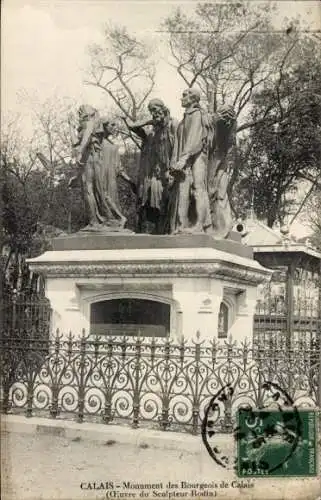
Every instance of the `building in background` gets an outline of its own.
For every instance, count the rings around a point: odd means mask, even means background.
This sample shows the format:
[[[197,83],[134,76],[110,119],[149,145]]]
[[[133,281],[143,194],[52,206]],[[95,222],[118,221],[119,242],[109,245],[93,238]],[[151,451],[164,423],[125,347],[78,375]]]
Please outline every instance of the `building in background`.
[[[308,239],[300,243],[290,236],[287,229],[273,230],[258,220],[251,214],[245,223],[236,225],[237,231],[241,233],[244,244],[252,247],[254,252],[254,258],[262,265],[274,271],[270,282],[258,286],[258,297],[254,322],[254,337],[264,336],[267,342],[272,339],[290,345],[294,342],[315,342],[321,335],[321,253],[310,245]]]

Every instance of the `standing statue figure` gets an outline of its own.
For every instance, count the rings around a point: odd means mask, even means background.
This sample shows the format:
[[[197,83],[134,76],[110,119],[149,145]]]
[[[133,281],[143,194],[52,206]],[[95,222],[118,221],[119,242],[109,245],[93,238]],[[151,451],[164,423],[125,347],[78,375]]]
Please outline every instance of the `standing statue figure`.
[[[88,207],[89,215],[89,223],[84,230],[98,230],[102,229],[119,230],[123,228],[126,222],[126,219],[121,212],[118,201],[118,194],[115,179],[116,175],[120,170],[120,160],[118,148],[110,143],[108,139],[113,132],[113,127],[109,126],[108,121],[101,119],[97,109],[87,105],[81,105],[78,112],[79,118],[78,136],[73,138],[74,155],[79,169],[79,174],[69,182],[71,187],[80,177],[86,203]]]
[[[175,180],[170,205],[170,233],[192,233],[207,232],[212,225],[208,192],[208,150],[212,132],[208,113],[200,107],[200,92],[194,88],[189,88],[183,92],[181,100],[182,105],[185,109],[184,117],[178,127],[174,147],[170,171]]]
[[[171,188],[169,171],[170,165],[178,122],[170,116],[170,112],[161,99],[153,99],[149,102],[148,109],[153,118],[131,124],[126,123],[129,129],[142,139],[142,145],[138,181],[138,232],[146,232],[146,226],[151,225],[153,234],[163,234],[167,232],[167,226],[168,202]],[[152,126],[152,130],[148,131],[144,130],[146,126]]]
[[[117,177],[120,177],[127,182],[134,194],[136,194],[136,185],[130,177],[126,173],[122,165],[118,146],[111,141],[111,136],[115,136],[118,132],[117,125],[107,117],[102,117],[101,121],[102,121],[104,132],[102,144],[102,150],[103,168],[102,172],[103,176],[103,185],[106,198],[115,214],[118,214],[124,226],[126,218],[122,215],[120,205],[117,183]]]
[[[228,190],[231,171],[234,167],[234,155],[236,135],[236,118],[234,108],[230,106],[222,106],[214,116],[214,135],[213,142],[209,151],[209,175],[208,179],[210,203],[212,223],[212,234],[217,238],[225,238],[232,229],[233,222]]]

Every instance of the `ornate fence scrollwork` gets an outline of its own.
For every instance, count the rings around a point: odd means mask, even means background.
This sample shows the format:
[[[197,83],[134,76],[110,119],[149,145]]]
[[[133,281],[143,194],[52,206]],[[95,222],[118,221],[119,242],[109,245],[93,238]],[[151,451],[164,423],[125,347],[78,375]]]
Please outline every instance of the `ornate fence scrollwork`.
[[[2,335],[1,380],[2,413],[23,413],[30,417],[34,415],[52,418],[65,418],[110,424],[125,423],[135,428],[145,426],[161,429],[199,433],[205,409],[214,394],[227,385],[233,388],[233,396],[228,400],[219,401],[213,426],[216,431],[229,432],[233,426],[236,409],[249,404],[255,408],[263,405],[267,396],[264,387],[264,381],[274,382],[284,389],[298,406],[316,406],[318,402],[320,374],[320,343],[294,342],[290,350],[286,350],[281,340],[250,344],[246,342],[240,343],[230,338],[224,341],[203,339],[198,335],[192,340],[176,343],[169,339],[132,337],[86,337],[84,332],[79,339],[71,335],[65,337],[57,332],[56,337],[48,341],[40,338]]]

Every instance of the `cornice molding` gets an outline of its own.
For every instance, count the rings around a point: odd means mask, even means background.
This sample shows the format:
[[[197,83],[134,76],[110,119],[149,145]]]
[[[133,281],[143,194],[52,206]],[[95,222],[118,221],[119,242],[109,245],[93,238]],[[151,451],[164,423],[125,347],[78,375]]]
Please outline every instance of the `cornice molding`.
[[[85,278],[110,277],[147,277],[151,278],[163,276],[168,277],[215,277],[226,278],[234,281],[257,285],[270,277],[271,271],[262,267],[260,268],[255,268],[248,266],[244,266],[222,261],[215,262],[196,262],[136,263],[132,262],[124,263],[70,263],[66,262],[62,263],[32,263],[30,266],[32,271],[36,272],[50,278]]]

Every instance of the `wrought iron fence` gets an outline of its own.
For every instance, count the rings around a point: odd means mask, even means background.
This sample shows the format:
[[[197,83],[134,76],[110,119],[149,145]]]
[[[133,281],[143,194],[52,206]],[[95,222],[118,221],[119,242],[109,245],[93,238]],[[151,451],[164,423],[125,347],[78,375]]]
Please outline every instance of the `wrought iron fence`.
[[[294,347],[300,344],[302,348],[313,348],[313,345],[320,342],[321,328],[321,313],[320,304],[314,300],[297,302],[291,313],[285,306],[283,302],[282,308],[278,306],[278,297],[274,297],[269,294],[267,302],[262,305],[258,300],[253,322],[253,342],[268,345],[282,346],[285,348]]]
[[[5,294],[0,303],[1,323],[2,331],[9,333],[16,337],[24,337],[32,334],[34,337],[39,336],[44,340],[49,339],[51,313],[52,313],[49,300],[43,295],[18,293],[11,292]]]
[[[271,318],[258,315],[254,315],[253,341],[254,345],[266,346],[268,348],[286,349],[289,345],[294,349],[302,349],[306,350],[313,349],[320,344],[321,330],[321,320],[316,320],[312,319],[308,320],[304,326],[301,320],[301,327],[291,331],[290,343],[285,322],[283,322],[282,318],[274,318],[269,322]]]
[[[268,381],[278,384],[293,400],[298,407],[320,405],[319,395],[320,383],[320,345],[306,345],[303,350],[298,344],[286,351],[282,346],[238,343],[231,338],[227,341],[193,339],[176,343],[168,339],[132,337],[96,338],[83,336],[79,338],[61,336],[57,333],[56,337],[49,342],[31,338],[2,337],[1,380],[2,411],[55,418],[66,418],[110,424],[125,423],[135,428],[141,426],[170,430],[198,433],[205,408],[212,396],[228,383],[234,390],[232,399],[219,401],[216,418],[213,427],[219,432],[228,432],[233,428],[236,409],[249,404],[255,408],[265,404],[268,396],[263,383]]]

